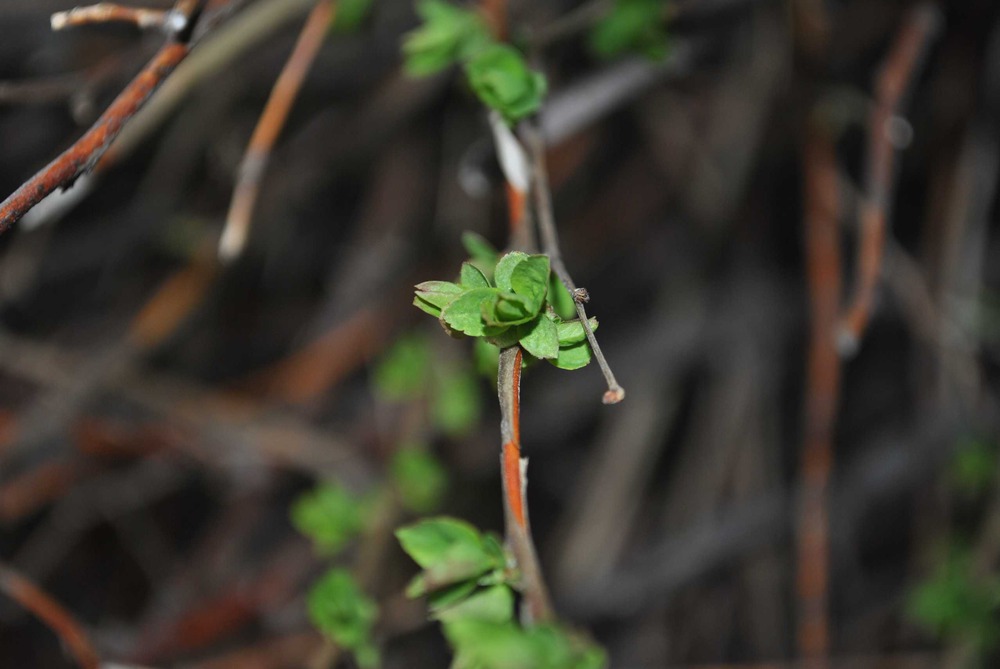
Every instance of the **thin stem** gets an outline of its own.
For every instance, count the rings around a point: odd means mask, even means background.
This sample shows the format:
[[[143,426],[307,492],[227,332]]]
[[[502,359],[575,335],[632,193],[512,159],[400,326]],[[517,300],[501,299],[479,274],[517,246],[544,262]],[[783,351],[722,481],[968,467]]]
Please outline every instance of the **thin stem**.
[[[875,102],[870,115],[865,184],[865,193],[860,206],[860,227],[856,261],[854,294],[838,328],[838,346],[842,355],[851,355],[856,351],[870,320],[883,259],[895,164],[895,150],[891,126],[903,103],[904,96],[917,72],[940,23],[940,12],[932,3],[922,3],[909,14],[877,76]]]
[[[0,204],[0,233],[4,232],[45,197],[59,188],[68,188],[78,178],[93,168],[128,121],[139,111],[154,92],[189,53],[188,37],[205,1],[179,0],[172,11],[183,18],[177,29],[150,62],[115,100],[88,131],[68,149],[19,188]]]
[[[526,130],[532,161],[533,193],[535,198],[536,212],[543,251],[549,256],[552,269],[573,297],[577,313],[592,351],[605,378],[608,388],[603,397],[604,404],[616,404],[625,398],[625,389],[619,384],[598,343],[589,322],[584,304],[590,300],[587,290],[577,287],[563,262],[555,223],[550,189],[548,184],[543,141],[540,134],[535,128],[530,127]]]
[[[522,359],[522,351],[518,345],[500,351],[498,381],[498,395],[501,411],[501,434],[503,443],[501,464],[507,539],[520,571],[522,592],[525,604],[523,612],[526,624],[554,619],[554,614],[531,536],[526,499],[527,481],[526,477],[527,459],[521,457],[519,420],[520,410],[520,379]]]
[[[0,563],[0,590],[34,615],[55,633],[83,669],[99,669],[100,665],[99,655],[80,624],[63,606],[31,581],[10,567]]]
[[[306,20],[297,42],[282,71],[278,78],[252,136],[238,171],[237,182],[219,247],[220,256],[225,260],[230,260],[241,254],[248,236],[255,204],[259,194],[260,184],[275,144],[285,124],[303,83],[323,43],[335,11],[335,3],[331,0],[319,0]]]

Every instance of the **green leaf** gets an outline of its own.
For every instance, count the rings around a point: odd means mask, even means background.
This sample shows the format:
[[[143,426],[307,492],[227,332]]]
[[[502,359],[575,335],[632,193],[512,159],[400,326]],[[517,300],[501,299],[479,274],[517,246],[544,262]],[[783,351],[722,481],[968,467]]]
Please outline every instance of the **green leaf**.
[[[439,506],[448,485],[448,478],[444,467],[431,455],[424,450],[412,447],[405,447],[397,451],[393,458],[390,468],[392,479],[402,506],[416,513],[429,513]]]
[[[544,255],[533,255],[526,258],[521,262],[514,266],[510,279],[512,292],[528,300],[530,310],[536,313],[541,310],[547,293],[549,280],[550,266],[548,257]]]
[[[480,417],[481,397],[480,388],[474,375],[469,371],[463,370],[451,370],[443,374],[436,385],[431,410],[431,414],[435,425],[448,436],[459,437],[467,435],[478,422]]]
[[[559,346],[558,327],[552,319],[543,314],[539,316],[532,322],[518,326],[519,341],[521,346],[530,354],[541,359],[556,359],[559,353]]]
[[[583,342],[586,338],[585,330],[581,321],[576,320],[560,322],[557,326],[559,347],[566,347]],[[588,321],[593,331],[597,330],[599,325],[596,318],[590,317]]]
[[[355,31],[367,17],[373,4],[373,0],[338,0],[332,27],[336,32],[347,33]]]
[[[508,45],[498,44],[491,44],[476,51],[466,63],[466,72],[470,85],[483,103],[500,113],[508,123],[513,123],[539,109],[547,87],[544,77],[530,69],[521,53]]]
[[[374,647],[371,639],[373,626],[377,618],[378,608],[374,601],[365,594],[349,571],[337,568],[326,573],[309,592],[307,603],[310,618],[315,626],[340,646],[349,650],[361,651],[358,660],[368,667],[378,665],[377,652],[373,655]]]
[[[413,304],[430,315],[438,317],[443,309],[463,293],[463,288],[453,283],[444,281],[427,281],[416,286],[416,296]]]
[[[403,45],[405,68],[410,75],[425,76],[439,71],[469,56],[482,48],[491,41],[488,28],[477,13],[440,0],[424,0],[417,5],[417,12],[423,20],[423,25],[406,36]]]
[[[337,484],[330,483],[320,485],[316,489],[301,496],[291,507],[291,517],[293,525],[302,533],[312,539],[317,549],[325,554],[333,554],[337,552],[362,531],[365,525],[367,510],[364,504]]]
[[[575,303],[571,295],[557,275],[554,272],[550,274],[549,301],[550,304],[558,316],[564,320],[568,320],[576,317],[576,308]]]
[[[482,264],[491,268],[496,265],[499,253],[485,238],[478,234],[470,231],[462,232],[461,240],[464,247],[472,259],[478,264]]]
[[[519,251],[516,251],[505,254],[497,263],[494,272],[494,282],[496,287],[502,291],[509,292],[513,292],[511,281],[512,274],[516,266],[528,258],[528,254]]]
[[[666,3],[662,0],[616,0],[611,13],[594,27],[589,36],[589,47],[598,55],[605,58],[613,57],[628,51],[635,51],[655,60],[662,59],[667,53],[667,36],[663,26]]]
[[[452,330],[464,333],[470,336],[484,336],[486,323],[483,318],[483,305],[492,303],[497,293],[495,289],[489,288],[478,288],[467,290],[441,311],[440,320]]]
[[[986,492],[997,479],[998,460],[996,450],[988,444],[979,440],[968,440],[960,446],[955,455],[951,470],[951,478],[962,492],[971,495],[978,495]]]
[[[600,669],[606,666],[606,659],[602,650],[583,638],[567,629],[552,624],[542,624],[526,629],[520,627],[511,621],[494,621],[469,618],[461,618],[444,623],[445,634],[455,651],[455,662],[452,667],[463,669]]]
[[[556,360],[549,360],[552,364],[561,369],[572,371],[586,366],[591,360],[591,352],[589,344],[585,341],[566,347],[560,347]]]
[[[431,364],[431,352],[426,338],[419,335],[411,335],[400,338],[385,355],[375,368],[373,380],[375,390],[384,400],[395,401],[414,399],[423,395],[427,386]]]
[[[505,561],[499,560],[486,540],[474,527],[463,521],[446,517],[421,520],[415,524],[398,529],[396,535],[403,548],[424,570],[408,587],[407,594],[412,597],[438,590],[504,567]]]
[[[487,288],[491,287],[489,281],[483,272],[471,263],[467,262],[462,264],[460,281],[462,286],[467,289],[478,288]]]
[[[483,319],[488,325],[506,327],[528,322],[538,314],[539,309],[534,309],[528,298],[512,293],[494,293],[495,296],[491,302],[483,305],[482,312]],[[488,333],[494,335],[500,333]]]
[[[428,605],[432,615],[438,611],[451,606],[465,599],[477,589],[478,585],[476,579],[471,579],[436,591],[428,596]]]
[[[476,339],[474,345],[473,354],[476,370],[481,374],[491,379],[496,380],[498,369],[499,347],[491,343],[484,339]]]
[[[482,620],[494,622],[505,622],[513,619],[514,611],[514,597],[510,588],[505,585],[496,585],[481,590],[462,600],[449,606],[441,607],[435,611],[433,617],[444,622],[450,622],[458,620]]]

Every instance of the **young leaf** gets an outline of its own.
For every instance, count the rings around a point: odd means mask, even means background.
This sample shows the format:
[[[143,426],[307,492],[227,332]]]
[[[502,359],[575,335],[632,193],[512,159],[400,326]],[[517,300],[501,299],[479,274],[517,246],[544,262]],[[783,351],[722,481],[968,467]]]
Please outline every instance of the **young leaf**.
[[[496,293],[493,301],[483,306],[482,317],[487,324],[493,326],[506,326],[516,325],[530,321],[538,314],[540,307],[536,309],[525,297],[512,293]]]
[[[415,76],[424,76],[432,74],[468,57],[491,41],[488,28],[478,14],[442,0],[424,0],[417,5],[417,12],[424,21],[423,25],[406,36],[403,45],[406,71]]]
[[[426,338],[416,335],[410,335],[397,341],[375,368],[373,381],[376,392],[386,400],[393,401],[413,399],[422,395],[426,388],[431,366],[431,354]]]
[[[407,594],[412,597],[448,587],[505,566],[505,560],[498,560],[491,547],[474,527],[457,519],[442,517],[423,520],[413,525],[397,529],[396,535],[403,548],[424,570],[407,588]]]
[[[466,72],[470,85],[483,103],[501,114],[510,125],[540,108],[547,87],[545,79],[542,75],[531,70],[520,53],[512,47],[501,44],[491,44],[474,52],[466,64]]]
[[[655,60],[661,59],[666,53],[667,37],[663,27],[665,2],[661,0],[617,0],[610,14],[595,26],[589,37],[589,44],[592,50],[600,56],[607,58],[632,50]]]
[[[312,491],[301,496],[291,507],[291,517],[293,525],[302,533],[312,539],[317,549],[326,554],[333,554],[339,551],[364,528],[366,511],[363,504],[338,484],[327,483],[319,486]]]
[[[363,591],[349,572],[342,569],[333,569],[323,576],[310,591],[307,602],[310,618],[316,627],[343,648],[354,651],[360,664],[371,668],[379,663],[372,640],[372,629],[378,614],[377,605]]]
[[[463,288],[469,289],[476,288],[490,288],[490,282],[482,271],[471,263],[466,262],[462,264],[460,281]]]
[[[568,320],[576,317],[576,310],[574,300],[565,286],[554,271],[550,275],[550,283],[548,295],[549,303],[558,316],[564,320]]]
[[[547,293],[549,280],[550,266],[548,257],[544,255],[533,255],[526,258],[512,269],[510,281],[512,292],[528,300],[530,310],[536,313],[541,310]]]
[[[452,330],[471,336],[480,336],[484,334],[486,324],[483,318],[483,305],[491,303],[496,295],[496,290],[491,288],[478,288],[465,291],[441,311],[440,320]]]
[[[529,353],[537,358],[544,359],[556,359],[559,353],[559,342],[558,331],[556,323],[546,315],[542,314],[529,323],[518,326],[518,333],[520,337],[520,345]]]
[[[440,503],[448,484],[447,472],[436,459],[424,450],[412,447],[401,448],[395,455],[390,468],[392,479],[402,506],[416,513],[424,514],[433,511]]]
[[[519,251],[515,251],[505,254],[497,263],[494,272],[494,282],[496,287],[501,290],[507,292],[512,292],[511,278],[514,268],[529,257],[528,254]]]
[[[500,623],[512,620],[514,612],[514,597],[510,588],[505,585],[496,585],[484,589],[452,605],[438,608],[434,613],[433,617],[443,622],[450,622],[458,620],[481,620]]]
[[[470,231],[462,232],[461,240],[464,247],[474,262],[493,268],[496,265],[499,254],[497,251],[485,238],[478,234]]]
[[[557,326],[559,347],[567,347],[584,341],[586,337],[585,331],[582,323],[578,320],[560,322]],[[593,331],[597,330],[599,325],[596,318],[590,317],[588,321]]]
[[[464,369],[460,370],[451,370],[443,374],[435,388],[431,412],[435,425],[448,436],[459,437],[466,435],[478,422],[480,414],[480,389],[476,379],[472,373]]]
[[[416,285],[416,295],[413,304],[430,315],[439,317],[442,310],[463,293],[463,288],[453,283],[444,281],[428,281]]]
[[[572,371],[586,366],[591,360],[591,351],[589,345],[585,340],[581,342],[567,347],[559,348],[558,354],[555,360],[549,360],[552,364],[561,369]]]
[[[335,15],[332,26],[333,30],[342,33],[349,33],[355,31],[367,17],[373,4],[373,0],[338,0]]]

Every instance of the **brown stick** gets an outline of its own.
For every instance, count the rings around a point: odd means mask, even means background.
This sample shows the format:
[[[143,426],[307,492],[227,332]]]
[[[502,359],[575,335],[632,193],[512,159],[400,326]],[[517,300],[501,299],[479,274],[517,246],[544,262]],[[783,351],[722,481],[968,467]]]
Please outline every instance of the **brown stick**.
[[[151,28],[164,28],[168,22],[171,12],[161,10],[126,7],[111,3],[98,3],[94,5],[75,8],[71,10],[53,14],[51,18],[51,29],[57,31],[65,28],[100,23],[118,22],[131,23],[142,29]]]
[[[526,623],[542,622],[553,619],[554,615],[531,535],[526,500],[526,476],[527,460],[521,457],[519,420],[520,412],[520,376],[522,360],[522,352],[519,346],[512,346],[500,352],[498,379],[498,395],[501,411],[501,435],[503,444],[501,458],[501,464],[507,539],[521,574],[521,586],[525,604],[524,615]]]
[[[19,188],[0,204],[0,235],[46,196],[58,189],[70,187],[76,179],[93,168],[123,127],[142,107],[156,89],[189,53],[187,39],[205,1],[179,0],[173,11],[184,18],[166,44],[116,99],[88,131],[68,149]]]
[[[902,26],[894,44],[879,72],[876,82],[875,103],[870,115],[865,184],[865,193],[860,205],[860,227],[857,247],[854,290],[850,304],[841,318],[838,330],[838,346],[842,355],[851,355],[856,351],[870,319],[883,258],[893,179],[895,150],[890,131],[890,124],[901,108],[904,96],[918,70],[932,38],[936,34],[940,21],[938,10],[932,3],[926,2],[913,9]]]
[[[80,625],[65,608],[31,581],[3,563],[0,563],[0,590],[34,615],[54,632],[83,669],[99,669],[100,665],[99,655]]]
[[[839,233],[839,190],[835,147],[825,128],[815,127],[809,129],[803,149],[803,164],[805,184],[805,255],[807,270],[811,319],[804,414],[804,445],[800,467],[801,489],[797,512],[797,585],[798,652],[808,668],[827,667],[830,647],[828,607],[829,546],[828,490],[833,457],[833,436],[840,383],[840,363],[835,344],[834,333],[841,295],[842,276]]]
[[[331,0],[319,0],[306,21],[293,50],[278,78],[251,138],[238,171],[237,182],[219,248],[220,257],[225,260],[233,259],[240,254],[246,242],[254,208],[259,192],[260,184],[274,146],[285,124],[307,74],[320,50],[335,12],[335,3]]]

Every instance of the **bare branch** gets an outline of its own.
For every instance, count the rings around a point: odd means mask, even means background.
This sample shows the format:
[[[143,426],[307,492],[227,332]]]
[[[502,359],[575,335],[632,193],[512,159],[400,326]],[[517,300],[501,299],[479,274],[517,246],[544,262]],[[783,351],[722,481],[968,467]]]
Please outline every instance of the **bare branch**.
[[[133,24],[141,29],[154,28],[164,28],[172,12],[162,10],[126,7],[112,3],[98,3],[94,5],[75,8],[71,10],[53,14],[51,18],[51,29],[56,31],[71,27],[103,23],[120,22]]]

